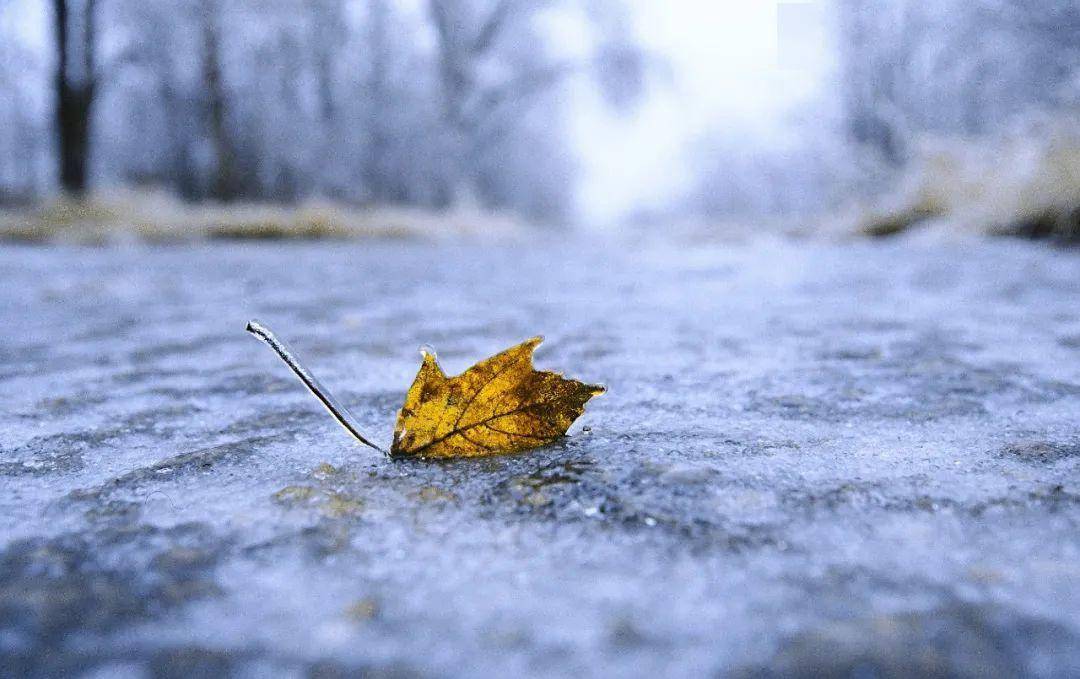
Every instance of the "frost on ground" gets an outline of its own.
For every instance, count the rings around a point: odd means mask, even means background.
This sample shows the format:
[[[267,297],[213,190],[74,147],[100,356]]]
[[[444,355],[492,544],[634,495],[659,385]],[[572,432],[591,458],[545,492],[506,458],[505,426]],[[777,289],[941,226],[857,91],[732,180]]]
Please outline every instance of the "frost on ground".
[[[556,676],[820,676],[1077,676],[1080,662],[1080,257],[1018,241],[929,249],[910,243],[745,245],[687,251],[576,241],[486,248],[409,242],[233,245],[91,250],[10,247],[0,250],[0,621],[0,674],[7,676]],[[444,463],[390,462],[350,440],[270,352],[243,331],[252,316],[276,328],[384,445],[424,343],[435,345],[449,373],[538,332],[547,335],[536,364],[607,385],[566,442],[528,454]]]

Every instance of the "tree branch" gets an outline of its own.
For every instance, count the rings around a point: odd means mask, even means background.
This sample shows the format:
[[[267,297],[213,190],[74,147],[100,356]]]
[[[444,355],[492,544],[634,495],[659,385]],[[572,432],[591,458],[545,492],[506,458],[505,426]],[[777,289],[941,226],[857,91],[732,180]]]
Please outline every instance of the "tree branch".
[[[97,33],[97,0],[85,0],[85,9],[83,39],[84,62],[83,67],[88,91],[92,91],[97,87],[97,82],[95,70]]]
[[[496,41],[503,26],[511,14],[511,10],[515,9],[520,4],[520,0],[500,0],[488,16],[478,32],[470,47],[470,52],[474,55],[481,55],[491,48]]]
[[[439,35],[440,44],[446,44],[450,39],[452,32],[450,19],[445,0],[429,0],[428,4],[429,12],[431,16],[437,32]]]
[[[485,112],[495,111],[509,102],[519,101],[537,95],[576,73],[584,72],[591,67],[593,60],[580,61],[572,60],[547,65],[528,71],[489,89],[479,96],[474,106],[474,110],[481,115]]]

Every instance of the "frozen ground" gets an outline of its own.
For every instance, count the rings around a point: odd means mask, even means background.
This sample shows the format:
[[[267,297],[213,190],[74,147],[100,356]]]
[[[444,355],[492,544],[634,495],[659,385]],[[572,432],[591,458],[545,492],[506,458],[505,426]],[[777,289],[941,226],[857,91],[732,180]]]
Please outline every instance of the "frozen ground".
[[[1080,255],[1014,241],[932,248],[901,242],[837,246],[791,243],[684,250],[553,241],[540,245],[281,244],[103,250],[0,248],[0,674],[4,676],[558,676],[1077,676],[1080,672]],[[242,330],[256,316],[286,338],[379,440],[387,443],[395,413],[418,364],[417,345],[432,343],[451,372],[534,334],[546,334],[538,364],[609,385],[565,443],[529,454],[452,463],[390,462],[350,440],[268,349]]]

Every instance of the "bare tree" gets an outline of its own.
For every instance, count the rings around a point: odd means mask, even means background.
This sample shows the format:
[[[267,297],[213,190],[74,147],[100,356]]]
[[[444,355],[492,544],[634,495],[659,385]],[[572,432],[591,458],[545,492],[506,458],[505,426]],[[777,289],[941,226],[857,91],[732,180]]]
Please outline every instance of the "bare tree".
[[[939,0],[930,4],[916,0],[841,0],[842,91],[850,135],[857,142],[878,150],[885,159],[897,165],[907,161],[910,138],[921,131],[977,136],[1033,109],[1062,105],[1058,93],[1080,70],[1080,6],[1073,0]]]
[[[229,128],[228,111],[228,96],[226,92],[221,60],[220,5],[218,0],[201,0],[200,10],[202,42],[202,71],[209,125],[209,133],[214,159],[213,179],[210,184],[210,195],[220,200],[225,200],[237,197],[241,183],[237,173],[236,154]]]
[[[367,97],[367,108],[365,119],[368,137],[367,151],[363,163],[363,182],[371,199],[380,202],[400,200],[390,175],[389,156],[393,133],[389,125],[393,104],[391,100],[391,63],[390,24],[392,11],[388,0],[369,0],[366,40],[370,56],[368,74],[365,85]]]
[[[450,137],[447,145],[449,174],[455,184],[450,191],[456,201],[476,191],[474,169],[479,165],[484,152],[514,133],[520,123],[528,118],[528,109],[574,74],[599,74],[614,76],[603,83],[610,86],[606,93],[612,94],[619,85],[624,89],[610,98],[613,103],[626,105],[640,93],[640,87],[634,88],[629,72],[642,66],[640,51],[623,44],[614,49],[613,44],[586,57],[552,58],[546,54],[544,41],[537,33],[534,24],[538,14],[557,4],[555,0],[428,0],[428,9],[436,39],[436,53],[442,121]],[[588,18],[598,22],[609,19],[613,12],[586,12]],[[605,3],[594,2],[584,4],[586,10]]]
[[[61,186],[68,192],[79,195],[87,188],[87,166],[90,149],[90,122],[98,84],[95,66],[97,0],[83,0],[81,16],[73,12],[73,3],[68,0],[53,0],[53,15],[56,51],[55,86],[55,115],[57,130]]]
[[[426,0],[410,3],[387,0],[181,0],[165,3],[140,0],[51,0],[56,59],[35,55],[37,61],[58,65],[41,83],[17,73],[11,45],[0,43],[0,70],[18,80],[23,99],[42,102],[47,88],[53,117],[28,110],[14,94],[0,103],[0,151],[36,164],[57,162],[62,188],[75,194],[86,190],[89,180],[165,185],[190,198],[299,200],[315,194],[372,203],[396,203],[443,207],[467,195],[489,206],[538,213],[565,209],[572,194],[573,154],[568,144],[562,84],[575,75],[604,76],[597,81],[616,106],[634,98],[636,65],[629,40],[616,47],[615,13],[597,8],[619,6],[623,0]],[[571,59],[554,49],[543,18],[549,10],[586,23],[600,47]],[[27,174],[8,159],[0,170],[5,175]],[[43,124],[58,139],[55,145],[44,142]],[[14,154],[17,136],[31,141]]]
[[[24,42],[8,20],[10,16],[7,12],[19,12],[19,6],[9,0],[0,0],[0,90],[6,95],[0,99],[0,203],[29,200],[40,187],[43,144],[42,131],[54,129],[50,123],[39,120],[32,96],[32,82],[43,74],[41,60]]]

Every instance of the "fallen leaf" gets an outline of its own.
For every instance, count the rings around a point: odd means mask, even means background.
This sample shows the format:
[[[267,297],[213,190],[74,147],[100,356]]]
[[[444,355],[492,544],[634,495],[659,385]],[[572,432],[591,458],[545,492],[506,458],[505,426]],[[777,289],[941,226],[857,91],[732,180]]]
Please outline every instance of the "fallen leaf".
[[[389,456],[393,458],[436,458],[473,457],[521,451],[546,445],[560,438],[583,412],[586,402],[605,391],[603,386],[586,384],[552,372],[535,370],[532,363],[533,352],[543,339],[535,337],[480,362],[456,377],[446,377],[433,353],[424,352],[423,362],[398,415]],[[303,365],[291,350],[267,328],[256,321],[251,321],[246,329],[269,345],[339,422],[359,441],[378,450],[382,450],[362,434],[354,418]]]
[[[464,457],[520,451],[548,444],[565,434],[570,425],[583,413],[585,403],[605,388],[565,378],[557,373],[534,370],[531,355],[543,338],[535,337],[475,365],[456,377],[447,378],[433,354],[425,352],[423,362],[399,412],[390,453],[393,457],[421,456],[428,458]]]

